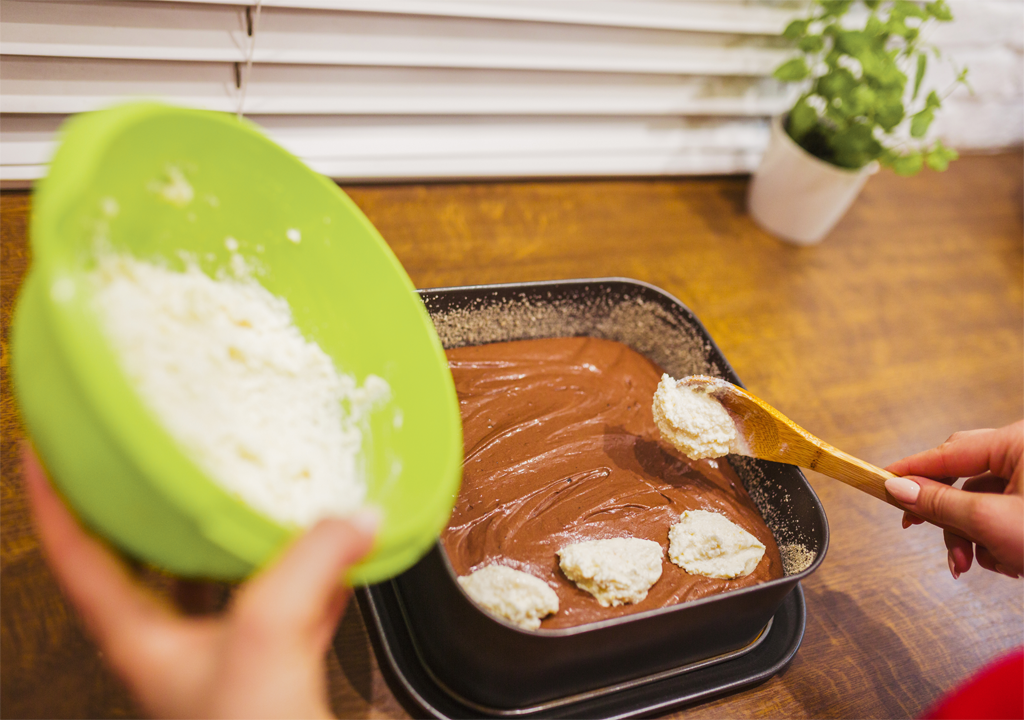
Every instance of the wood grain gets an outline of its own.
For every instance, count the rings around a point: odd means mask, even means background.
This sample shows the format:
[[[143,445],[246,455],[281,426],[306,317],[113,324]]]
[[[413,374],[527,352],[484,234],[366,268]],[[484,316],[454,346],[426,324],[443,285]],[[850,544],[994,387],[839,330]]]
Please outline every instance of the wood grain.
[[[1024,164],[1020,153],[961,158],[944,174],[926,173],[906,180],[884,172],[874,177],[837,229],[817,248],[782,244],[756,228],[744,212],[745,178],[524,182],[346,187],[347,191],[380,230],[419,287],[623,275],[655,284],[678,297],[703,321],[750,390],[821,439],[879,466],[939,443],[955,430],[1007,424],[1024,416]],[[914,717],[975,669],[1022,641],[1024,610],[1021,583],[974,568],[955,582],[949,575],[940,531],[924,526],[901,530],[898,510],[811,471],[808,475],[830,518],[831,544],[824,565],[804,584],[809,622],[802,646],[788,668],[758,687],[676,712],[685,717]],[[2,528],[0,536],[1,704],[9,717],[118,717],[138,713],[118,681],[110,675],[59,593],[34,539],[20,488],[17,447],[22,435],[7,379],[7,336],[14,299],[28,263],[26,222],[31,200],[22,193],[1,194],[2,221]],[[407,705],[389,689],[372,652],[365,625],[353,605],[340,628],[344,652],[327,657],[334,709],[342,717],[406,717]]]

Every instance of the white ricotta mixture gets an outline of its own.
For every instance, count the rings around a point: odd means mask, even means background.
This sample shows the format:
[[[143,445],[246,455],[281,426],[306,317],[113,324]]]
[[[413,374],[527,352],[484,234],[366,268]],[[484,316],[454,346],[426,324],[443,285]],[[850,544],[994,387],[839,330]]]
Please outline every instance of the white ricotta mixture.
[[[735,424],[728,412],[715,398],[703,391],[677,382],[668,375],[664,373],[654,396],[652,411],[655,422],[663,437],[680,451],[693,460],[721,457],[730,453],[742,453],[743,449]]]
[[[669,559],[688,573],[723,579],[732,579],[748,575],[754,571],[764,554],[765,546],[752,535],[721,514],[702,510],[692,510],[683,513],[678,523],[672,526],[669,532]]]
[[[636,538],[615,538],[586,541],[566,546],[558,551],[560,567],[565,575],[583,590],[592,594],[602,606],[606,607],[639,602],[645,598],[648,591],[662,574],[663,548],[658,542]]]
[[[246,277],[213,279],[193,265],[180,273],[126,256],[103,253],[93,274],[94,290],[93,305],[125,371],[142,398],[174,438],[209,477],[266,515],[290,525],[309,526],[323,516],[349,514],[362,504],[367,490],[361,470],[361,423],[374,404],[386,398],[390,392],[386,381],[371,375],[360,388],[353,377],[338,372],[329,356],[314,342],[306,340],[293,323],[288,303]]]
[[[525,572],[501,565],[491,564],[468,575],[457,578],[459,583],[473,601],[492,614],[505,619],[525,629],[535,630],[539,628],[543,617],[558,611],[559,605],[557,596],[553,589],[538,578]]]

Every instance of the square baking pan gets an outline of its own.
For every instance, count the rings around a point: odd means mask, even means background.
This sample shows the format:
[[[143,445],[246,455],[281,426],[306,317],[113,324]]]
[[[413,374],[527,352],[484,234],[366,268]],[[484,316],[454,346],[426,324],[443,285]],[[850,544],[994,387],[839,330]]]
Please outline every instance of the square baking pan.
[[[439,542],[414,567],[384,585],[369,589],[360,599],[378,626],[398,627],[408,646],[401,651],[413,656],[433,686],[457,705],[482,715],[515,716],[554,712],[605,697],[717,663],[734,663],[746,654],[756,655],[770,633],[772,619],[799,582],[822,563],[828,544],[828,525],[821,505],[799,468],[732,455],[729,460],[778,543],[786,573],[782,578],[675,605],[570,628],[529,631],[497,619],[477,607],[462,590]],[[447,288],[420,291],[445,348],[545,337],[590,336],[623,342],[675,377],[704,373],[742,384],[699,320],[678,300],[654,286],[629,279],[610,278]]]
[[[573,696],[560,697],[550,702],[510,709],[486,708],[456,696],[447,688],[439,684],[429,668],[422,665],[392,583],[384,583],[359,590],[357,597],[383,676],[395,695],[413,717],[455,718],[604,718],[608,720],[651,716],[755,686],[773,676],[787,665],[798,650],[804,634],[806,608],[801,587],[798,583],[783,601],[765,630],[751,646],[723,656],[675,667],[670,670]]]

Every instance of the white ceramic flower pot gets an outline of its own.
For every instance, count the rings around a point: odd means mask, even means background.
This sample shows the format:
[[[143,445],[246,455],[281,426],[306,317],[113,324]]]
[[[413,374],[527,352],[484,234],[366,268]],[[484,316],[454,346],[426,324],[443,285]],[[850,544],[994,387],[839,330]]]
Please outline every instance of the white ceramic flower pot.
[[[811,155],[793,141],[783,129],[783,117],[778,116],[772,119],[769,145],[759,167],[753,176],[748,193],[748,209],[755,222],[767,231],[780,238],[801,245],[817,243],[826,236],[851,205],[869,176],[878,170],[877,162],[856,170],[840,168]]]

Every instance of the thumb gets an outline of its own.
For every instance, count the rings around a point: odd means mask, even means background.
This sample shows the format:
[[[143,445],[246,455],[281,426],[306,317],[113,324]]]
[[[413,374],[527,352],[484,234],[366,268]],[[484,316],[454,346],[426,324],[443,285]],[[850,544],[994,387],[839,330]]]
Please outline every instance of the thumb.
[[[886,489],[904,508],[915,515],[970,539],[974,539],[974,519],[977,515],[977,504],[985,498],[984,494],[967,492],[927,478],[911,476],[889,478],[885,483]]]
[[[344,576],[349,567],[369,552],[379,520],[378,514],[371,509],[346,519],[335,518],[322,520],[289,548],[272,564],[249,581],[236,598],[233,611],[247,622],[276,637],[318,643],[325,635],[325,623],[328,639],[347,600],[348,592],[342,586]]]

